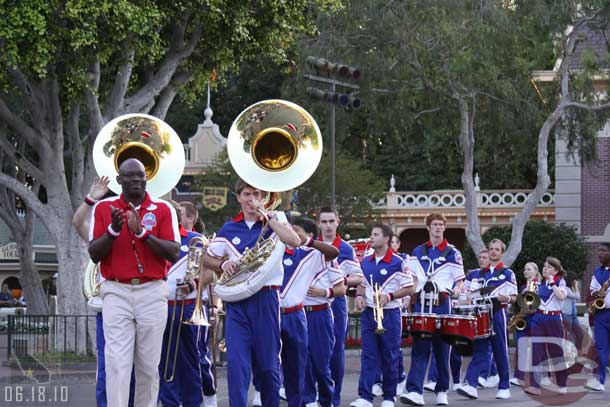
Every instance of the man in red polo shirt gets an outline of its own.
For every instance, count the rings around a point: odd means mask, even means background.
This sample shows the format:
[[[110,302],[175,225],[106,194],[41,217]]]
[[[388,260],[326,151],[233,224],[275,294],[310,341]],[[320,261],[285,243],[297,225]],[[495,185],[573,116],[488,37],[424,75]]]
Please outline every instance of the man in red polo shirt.
[[[170,263],[178,259],[180,238],[175,210],[167,202],[151,198],[146,191],[146,174],[143,164],[135,159],[128,159],[120,165],[117,181],[122,187],[122,195],[102,200],[94,207],[89,235],[89,251],[92,261],[100,263],[101,273],[106,280],[100,287],[103,304],[103,324],[106,343],[105,347],[108,406],[127,407],[132,363],[135,367],[136,380],[135,405],[139,407],[152,407],[157,405],[159,382],[158,366],[160,361],[162,340],[167,318],[168,285],[165,279]]]

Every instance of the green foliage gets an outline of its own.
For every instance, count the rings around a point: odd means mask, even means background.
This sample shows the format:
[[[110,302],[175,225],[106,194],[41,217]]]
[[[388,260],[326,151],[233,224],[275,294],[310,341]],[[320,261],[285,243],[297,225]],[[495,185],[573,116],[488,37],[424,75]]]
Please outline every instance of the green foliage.
[[[187,87],[184,92],[199,95],[213,68],[220,74],[236,68],[243,61],[263,53],[277,64],[287,60],[287,50],[299,35],[313,35],[316,31],[313,17],[317,14],[338,9],[341,5],[340,0],[235,2],[223,0],[192,0],[188,1],[146,0],[141,1],[119,0],[22,1],[7,0],[0,2],[0,45],[0,85],[8,87],[11,69],[18,68],[28,79],[39,80],[50,77],[59,79],[66,97],[76,97],[88,86],[89,72],[97,61],[102,69],[101,97],[105,95],[116,74],[116,69],[128,58],[132,58],[134,63],[133,80],[129,85],[130,89],[145,84],[161,67],[161,62],[176,45],[183,46],[183,51],[190,45],[173,43],[183,31],[186,41],[200,30],[203,38],[195,44],[194,51],[177,60],[184,68],[180,71],[191,73],[195,86]]]
[[[511,267],[515,272],[519,282],[523,281],[523,269],[526,262],[535,262],[541,271],[546,258],[550,256],[557,257],[561,262],[565,270],[573,272],[581,278],[587,266],[587,251],[584,240],[573,227],[563,224],[553,224],[541,221],[529,221],[524,230],[521,252]],[[482,237],[486,245],[494,238],[500,239],[506,243],[510,242],[512,227],[493,227],[485,232]],[[467,242],[464,251],[464,264],[467,269],[477,268],[477,259]]]
[[[410,190],[461,188],[462,152],[458,140],[460,120],[456,97],[475,98],[475,171],[480,174],[484,189],[531,188],[536,182],[536,152],[534,148],[541,125],[555,105],[543,103],[529,80],[533,70],[552,69],[558,55],[558,37],[576,17],[598,11],[608,2],[540,1],[467,0],[458,2],[449,0],[390,2],[379,0],[352,1],[336,14],[318,16],[320,37],[299,42],[300,68],[309,54],[358,66],[363,74],[359,96],[363,103],[359,112],[337,113],[337,131],[338,149],[362,158],[376,174],[386,179],[394,172],[398,188]],[[328,108],[324,102],[308,100],[303,96],[308,85],[303,68],[284,84],[285,98],[302,101],[321,123],[328,122]],[[587,115],[580,128],[566,129],[578,140],[596,131],[603,119],[594,114],[578,112],[577,116]],[[556,83],[545,95],[554,95],[547,100],[555,101],[558,90]],[[582,151],[593,146],[585,140]],[[553,154],[548,162],[552,175]]]
[[[383,197],[383,191],[387,189],[384,182],[365,166],[345,153],[338,153],[336,159],[336,206],[344,224],[357,219],[371,218],[373,210],[373,204]],[[297,209],[311,218],[321,206],[331,206],[330,186],[331,160],[327,150],[314,174],[298,191]]]

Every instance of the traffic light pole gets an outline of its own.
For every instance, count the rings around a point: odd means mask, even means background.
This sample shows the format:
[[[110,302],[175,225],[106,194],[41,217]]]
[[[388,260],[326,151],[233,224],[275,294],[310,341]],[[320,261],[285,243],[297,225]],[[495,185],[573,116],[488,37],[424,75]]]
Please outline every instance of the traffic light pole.
[[[330,175],[331,181],[331,202],[332,208],[336,208],[336,117],[336,103],[348,110],[356,110],[360,108],[360,101],[355,95],[360,88],[357,84],[350,83],[346,81],[351,79],[357,81],[360,77],[360,71],[356,68],[341,64],[333,64],[323,58],[307,57],[308,63],[318,74],[314,75],[305,73],[304,77],[315,84],[325,84],[328,88],[325,90],[308,86],[307,91],[309,95],[316,98],[330,103],[330,143],[331,149],[330,153],[331,157]],[[351,94],[337,93],[337,87],[350,89],[357,92]],[[336,77],[347,78],[344,80],[337,80]]]
[[[335,132],[335,103],[330,104],[331,109],[330,124],[331,152],[331,204],[333,209],[336,210],[336,155]],[[332,92],[336,92],[336,84],[332,82],[331,88]]]

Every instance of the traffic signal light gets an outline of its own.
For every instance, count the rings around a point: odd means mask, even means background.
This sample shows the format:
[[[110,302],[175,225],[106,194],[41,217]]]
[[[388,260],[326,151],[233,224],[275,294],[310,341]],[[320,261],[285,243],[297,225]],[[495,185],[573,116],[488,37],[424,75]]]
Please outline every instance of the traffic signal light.
[[[307,94],[317,99],[325,101],[330,103],[334,103],[344,107],[348,109],[355,110],[359,109],[361,105],[360,99],[353,95],[344,93],[327,91],[312,87],[307,87]]]
[[[306,60],[308,66],[318,75],[324,77],[345,81],[358,81],[361,76],[360,70],[354,67],[339,63],[332,63],[323,58],[309,56]]]

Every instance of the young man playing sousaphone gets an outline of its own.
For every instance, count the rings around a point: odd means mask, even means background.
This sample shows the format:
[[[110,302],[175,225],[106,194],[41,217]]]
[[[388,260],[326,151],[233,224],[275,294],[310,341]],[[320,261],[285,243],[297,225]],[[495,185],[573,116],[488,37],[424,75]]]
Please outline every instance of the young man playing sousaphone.
[[[264,287],[249,297],[239,301],[226,303],[225,331],[227,351],[227,376],[229,385],[229,399],[231,407],[246,407],[252,365],[256,370],[256,375],[261,378],[261,399],[264,406],[275,407],[279,406],[280,366],[279,354],[281,345],[279,316],[280,308],[278,291],[282,284],[284,269],[280,266],[271,273]],[[269,217],[268,228],[265,232],[263,238],[279,239],[288,246],[297,247],[304,243],[289,225],[277,219],[286,217],[272,212],[263,215],[265,192],[254,187],[239,179],[235,187],[237,199],[241,206],[241,212],[222,226],[208,248],[208,253],[218,258],[228,257],[221,265],[222,272],[231,275],[238,270],[238,261],[246,249],[254,247],[263,227],[263,216]]]

